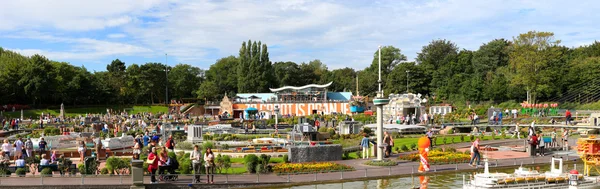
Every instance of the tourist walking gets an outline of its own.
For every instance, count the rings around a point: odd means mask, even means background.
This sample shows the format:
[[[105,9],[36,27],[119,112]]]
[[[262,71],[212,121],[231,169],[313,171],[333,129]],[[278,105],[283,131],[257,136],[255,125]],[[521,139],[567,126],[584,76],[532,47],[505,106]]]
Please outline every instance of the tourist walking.
[[[479,143],[480,139],[478,137],[472,144],[470,151],[471,151],[471,159],[469,163],[469,167],[470,166],[474,167],[479,165],[480,163],[481,155],[480,157],[479,147]],[[473,165],[475,159],[477,159],[477,161],[476,165]]]
[[[199,149],[198,145],[194,145],[194,149],[190,154],[190,158],[192,161],[193,168],[194,172],[194,183],[198,183],[200,182],[201,166],[200,168],[201,164],[200,158],[202,154],[201,153]]]
[[[515,126],[515,132],[514,133],[519,140],[520,138],[520,132],[519,123],[517,122]]]
[[[22,139],[20,136],[13,144],[14,148],[15,146],[14,152],[15,152],[14,156],[14,160],[16,160],[22,156],[23,154],[24,146],[24,142],[23,144]]]
[[[566,110],[565,116],[566,120],[565,124],[568,125],[571,121],[572,114],[571,113],[569,110]]]
[[[367,134],[364,134],[364,136],[362,140],[361,141],[360,145],[362,149],[362,158],[364,159],[368,159],[369,143],[369,139]]]
[[[214,155],[211,149],[209,148],[207,148],[205,153],[204,156],[205,165],[207,177],[207,184],[214,184],[214,176],[215,172]]]
[[[385,146],[385,157],[387,158],[391,155],[392,151],[391,150],[393,146],[393,140],[391,135],[386,131],[384,133],[384,137],[383,141],[386,145]]]
[[[139,160],[139,159],[141,152],[140,137],[139,136],[134,139],[134,145],[132,149],[133,153],[133,159]]]
[[[33,151],[34,147],[33,146],[33,142],[32,142],[30,137],[28,135],[28,138],[26,142],[25,143],[25,148],[27,157],[33,157]]]
[[[166,142],[165,146],[170,150],[173,152],[174,152],[175,143],[172,137],[172,136],[171,134]]]
[[[430,147],[432,150],[434,145],[433,143],[433,139],[432,141],[433,137],[433,131],[432,129],[428,129],[430,130],[427,132],[427,136],[430,142]]]
[[[152,149],[151,147],[151,152],[149,153],[148,158],[146,162],[148,165],[148,171],[150,172],[151,176],[151,183],[153,184],[158,183],[156,179],[156,172],[158,168],[158,160],[157,162],[158,157],[156,154],[156,149],[154,146]]]

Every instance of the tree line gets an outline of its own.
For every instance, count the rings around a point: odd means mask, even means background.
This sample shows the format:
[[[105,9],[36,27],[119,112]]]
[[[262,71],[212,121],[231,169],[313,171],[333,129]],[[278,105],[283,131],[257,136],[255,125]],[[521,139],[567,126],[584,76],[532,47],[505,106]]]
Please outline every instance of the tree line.
[[[25,56],[0,48],[0,104],[58,104],[63,103],[73,105],[161,103],[165,101],[165,88],[168,88],[169,99],[196,99],[200,101],[218,101],[226,94],[231,97],[238,93],[264,93],[273,88],[290,85],[299,86],[315,83],[321,84],[333,81],[329,91],[355,91],[357,77],[360,95],[372,97],[376,95],[379,53],[375,48],[372,64],[361,70],[350,68],[329,69],[324,63],[317,59],[308,62],[296,63],[291,61],[270,62],[267,45],[258,41],[248,41],[242,43],[238,56],[220,58],[206,70],[186,64],[179,64],[172,67],[159,63],[132,64],[128,66],[117,58],[107,65],[107,71],[90,72],[83,66],[79,67],[63,62],[51,61],[41,55]],[[422,48],[414,61],[409,61],[399,48],[392,46],[381,47],[382,77],[385,94],[410,92],[423,94],[433,102],[475,102],[489,101],[500,102],[510,100],[520,101],[530,99],[531,103],[553,100],[600,76],[600,43],[596,41],[589,45],[571,48],[561,45],[551,32],[530,31],[508,39],[497,39],[484,43],[476,50],[460,49],[454,42],[444,39],[433,40]]]

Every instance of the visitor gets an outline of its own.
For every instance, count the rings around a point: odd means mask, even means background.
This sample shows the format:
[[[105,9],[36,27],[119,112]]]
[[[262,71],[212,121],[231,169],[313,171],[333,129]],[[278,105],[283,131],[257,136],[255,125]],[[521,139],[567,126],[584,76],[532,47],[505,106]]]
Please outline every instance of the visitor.
[[[201,164],[200,158],[202,154],[201,153],[199,150],[199,149],[198,145],[194,145],[194,149],[190,154],[190,158],[192,161],[193,168],[194,172],[194,183],[199,183],[200,181],[200,176],[201,172],[200,168]]]
[[[10,144],[8,139],[4,139],[4,143],[2,145],[2,150],[5,154],[6,155],[10,157],[10,153],[12,150],[12,145]]]
[[[563,128],[563,130],[564,130],[562,135],[563,145],[563,149],[564,151],[568,151],[569,150],[568,139],[568,130],[567,128]]]
[[[34,149],[33,142],[32,143],[31,139],[28,135],[28,138],[26,142],[25,143],[25,148],[27,157],[33,157],[33,147]]]
[[[503,114],[501,110],[498,114],[497,121],[498,119],[497,123],[498,125],[502,125]]]
[[[428,132],[427,131],[427,136],[430,142],[430,148],[432,149],[434,145],[433,144],[433,139],[432,141],[433,137],[433,132],[431,128],[430,128]]]
[[[565,124],[567,125],[571,122],[571,118],[572,116],[571,112],[567,109],[565,115],[566,120]]]
[[[167,148],[162,146],[161,151],[159,154],[159,158],[158,167],[159,165],[158,173],[159,175],[163,175],[166,170],[167,172],[167,170],[170,165],[170,161],[168,155]],[[160,179],[162,180],[162,176]]]
[[[513,116],[513,119],[517,119],[517,109],[513,109],[511,112]]]
[[[538,145],[538,139],[537,135],[533,134],[529,140],[530,148],[530,156],[532,157],[536,156],[536,148]]]
[[[84,160],[85,154],[87,150],[86,148],[85,141],[80,141],[79,144],[78,148],[78,152],[80,156],[80,160],[78,161],[83,162]]]
[[[97,138],[92,137],[92,139],[94,143],[95,147],[96,159],[98,162],[100,158],[100,154],[99,156],[102,146],[102,145],[100,137],[95,137]]]
[[[384,133],[384,137],[383,141],[386,145],[385,146],[385,156],[387,159],[390,155],[391,157],[391,152],[393,145],[393,140],[391,135],[386,131]]]
[[[212,148],[207,148],[205,153],[204,156],[205,165],[207,177],[207,184],[214,184],[214,174],[215,168],[214,159],[214,155],[211,149]]]
[[[532,123],[528,130],[529,134],[528,132],[528,140],[529,140],[533,137],[531,136],[535,136],[536,135],[534,126],[535,122],[532,122]]]
[[[474,120],[476,126],[479,122],[479,117],[475,112],[474,115]]]
[[[134,146],[132,147],[133,155],[133,159],[138,160],[139,160],[139,157],[141,153],[140,139],[139,136],[134,139]]]
[[[23,154],[24,146],[24,142],[23,144],[22,139],[20,136],[13,144],[14,148],[15,146],[14,152],[15,150],[14,159],[16,160],[22,156]]]
[[[470,147],[471,155],[471,159],[469,163],[469,166],[474,167],[478,166],[480,163],[481,155],[480,157],[479,147],[479,143],[480,139],[478,137],[472,144],[471,149]],[[477,161],[476,165],[473,165],[475,159],[477,159]]]
[[[496,110],[493,110],[492,117],[491,116],[492,121],[492,125],[495,125],[497,120],[497,114]]]
[[[158,157],[156,154],[156,148],[154,147],[152,147],[148,156],[148,158],[146,162],[148,165],[148,171],[150,172],[151,176],[151,183],[154,184],[158,183],[156,180],[156,175],[155,175],[158,168],[158,160],[157,162]]]
[[[173,152],[174,152],[175,144],[174,139],[173,141],[172,135],[169,135],[169,137],[167,141],[165,146],[170,150]]]
[[[40,164],[41,166],[45,166],[49,165],[49,160],[45,158],[47,157],[46,154],[42,154],[41,157]]]
[[[144,136],[143,137],[143,143],[144,147],[147,146],[148,146],[148,144],[151,138],[150,139],[149,133],[150,132],[146,131]]]
[[[515,126],[515,132],[514,132],[517,138],[520,139],[520,132],[519,123],[517,122]]]
[[[25,166],[25,159],[24,161],[23,157],[19,157],[19,159],[15,160],[15,167],[18,168],[24,168]]]
[[[551,142],[550,147],[552,147],[553,148],[558,146],[557,143],[557,138],[556,140],[557,135],[556,128],[554,128],[551,134]]]
[[[56,155],[56,150],[53,150],[51,156],[51,157],[50,161],[51,159],[50,163],[52,164],[56,164],[57,163],[56,159],[57,161],[57,155],[56,157],[57,153]]]
[[[369,139],[367,134],[364,134],[364,136],[362,140],[361,141],[360,145],[362,149],[362,158],[364,159],[368,159],[369,145]]]
[[[10,164],[10,156],[3,151],[0,151],[0,165],[6,165],[6,166]]]
[[[542,134],[540,132],[538,135],[538,142],[539,152],[539,156],[544,156],[545,142]]]

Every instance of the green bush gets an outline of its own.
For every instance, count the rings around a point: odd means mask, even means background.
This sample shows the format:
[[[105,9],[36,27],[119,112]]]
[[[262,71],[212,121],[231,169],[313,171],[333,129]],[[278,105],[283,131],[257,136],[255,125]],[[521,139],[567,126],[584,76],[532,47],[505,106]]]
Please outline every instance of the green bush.
[[[374,166],[396,166],[397,164],[397,162],[395,161],[388,160],[385,160],[381,161],[367,161],[364,163],[365,165]]]
[[[327,132],[327,128],[325,127],[320,127],[318,130],[318,132]]]
[[[454,128],[450,129],[449,129],[447,134],[454,134]]]
[[[108,168],[105,167],[100,170],[100,174],[105,175],[109,174],[109,172]]]
[[[256,171],[258,173],[266,173],[271,172],[270,168],[269,163],[271,157],[266,155],[267,154],[261,154],[260,156],[258,165]]]
[[[474,135],[470,135],[470,141],[474,141],[475,137]]]
[[[19,168],[15,171],[16,175],[20,176],[24,176],[26,174],[26,170],[23,168]]]
[[[179,164],[179,169],[178,169],[180,174],[191,174],[192,172],[192,161],[188,158],[183,158],[178,162]],[[188,156],[189,158],[189,155]]]
[[[409,147],[405,144],[406,145],[401,145],[400,148],[400,150],[404,152],[409,151]]]
[[[357,150],[356,155],[358,158],[362,158],[362,151],[358,151]]]
[[[52,176],[53,173],[51,169],[49,168],[44,168],[40,173],[45,176]]]
[[[327,129],[327,132],[331,135],[329,136],[333,136],[332,137],[336,135],[335,129],[334,128],[331,128]],[[338,137],[339,139],[339,136]]]
[[[124,174],[125,170],[128,170],[130,167],[130,159],[120,158],[115,157],[113,156],[114,157],[109,157],[106,161],[105,168],[107,169],[107,173],[112,175],[113,174],[116,172],[118,174]]]
[[[289,159],[288,154],[284,154],[282,158],[284,162],[285,163],[289,163],[290,162]],[[344,155],[347,155],[347,152],[344,152]]]
[[[417,150],[417,145],[418,144],[414,143],[412,145],[411,143],[410,150]]]
[[[249,154],[244,157],[244,163],[246,167],[248,173],[256,173],[256,168],[259,162],[259,158],[255,155],[253,154]]]
[[[203,143],[202,146],[202,151],[205,151],[207,148],[214,149],[214,144],[212,142],[208,141],[207,141]]]
[[[187,150],[193,150],[194,145],[192,143],[188,142],[187,142],[183,141],[185,142],[180,142],[175,144],[176,149]]]
[[[464,135],[460,135],[459,139],[460,137],[460,142],[465,142],[465,138]]]

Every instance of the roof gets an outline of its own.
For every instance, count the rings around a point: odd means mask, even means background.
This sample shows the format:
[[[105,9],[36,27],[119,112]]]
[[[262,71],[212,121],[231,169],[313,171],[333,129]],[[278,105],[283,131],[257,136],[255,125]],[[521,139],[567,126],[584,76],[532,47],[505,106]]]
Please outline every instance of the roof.
[[[271,88],[269,89],[273,92],[277,92],[288,89],[297,90],[299,90],[309,88],[325,88],[330,86],[333,82],[330,82],[330,83],[322,85],[315,84],[311,84],[303,86],[298,87],[292,86],[286,86],[279,88],[274,88],[276,89]]]
[[[341,101],[350,101],[352,96],[352,93],[350,92],[327,92],[327,96],[328,100]]]
[[[241,93],[237,94],[237,97],[246,98],[250,98],[252,96],[257,97],[252,99],[261,99],[263,101],[267,101],[267,100],[272,98],[276,98],[275,94],[273,93]]]

